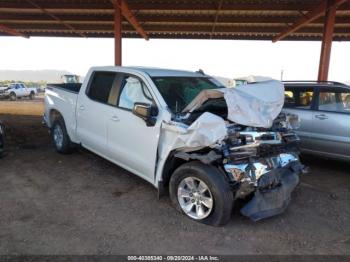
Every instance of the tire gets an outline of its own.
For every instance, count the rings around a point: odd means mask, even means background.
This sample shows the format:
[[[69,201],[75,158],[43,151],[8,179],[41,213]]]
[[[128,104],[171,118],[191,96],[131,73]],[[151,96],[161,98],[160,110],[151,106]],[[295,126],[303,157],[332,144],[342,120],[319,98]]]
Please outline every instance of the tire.
[[[33,92],[31,92],[29,96],[29,99],[32,100],[35,98],[35,93]]]
[[[63,118],[61,117],[57,117],[59,118],[55,119],[52,125],[51,130],[51,138],[54,146],[57,152],[62,154],[66,154],[71,153],[72,148],[71,145],[72,144],[66,129],[65,123]]]
[[[4,143],[3,138],[0,134],[0,158],[4,157],[3,156],[4,150]]]
[[[17,97],[15,93],[13,92],[11,92],[9,96],[9,99],[12,101],[16,101],[17,99]]]
[[[233,194],[225,177],[216,167],[204,164],[200,162],[195,161],[184,164],[175,170],[170,179],[169,186],[169,192],[171,201],[177,210],[194,220],[208,225],[219,226],[226,224],[230,220],[234,201]],[[192,179],[194,182],[194,186],[195,190],[191,192],[191,188],[186,184]],[[182,197],[180,196],[183,191],[185,196],[189,192],[188,196]],[[205,193],[201,194],[196,191],[201,191]],[[200,190],[205,188],[206,185],[207,190]]]

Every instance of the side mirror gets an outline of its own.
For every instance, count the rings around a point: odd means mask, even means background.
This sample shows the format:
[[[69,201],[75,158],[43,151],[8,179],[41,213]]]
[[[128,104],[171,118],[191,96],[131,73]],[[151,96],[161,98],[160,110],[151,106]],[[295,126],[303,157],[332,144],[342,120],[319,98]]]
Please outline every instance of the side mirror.
[[[135,103],[132,111],[134,115],[138,116],[146,122],[147,126],[154,126],[156,122],[156,117],[158,114],[158,109],[150,104],[145,103],[141,103],[137,102],[138,103]]]

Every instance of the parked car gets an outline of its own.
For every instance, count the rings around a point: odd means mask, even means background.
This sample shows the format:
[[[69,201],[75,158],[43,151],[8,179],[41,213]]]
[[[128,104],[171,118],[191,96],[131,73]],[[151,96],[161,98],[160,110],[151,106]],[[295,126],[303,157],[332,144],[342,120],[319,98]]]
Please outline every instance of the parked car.
[[[68,84],[48,85],[46,89],[44,120],[50,129],[53,143],[59,153],[69,153],[73,143],[78,144],[143,178],[157,188],[160,196],[168,191],[175,208],[194,220],[211,225],[223,225],[230,219],[234,200],[251,197],[240,212],[255,221],[283,212],[290,201],[291,193],[298,183],[303,167],[298,158],[297,147],[298,138],[291,129],[295,116],[280,114],[284,100],[284,86],[278,81],[270,81],[234,88],[225,88],[213,78],[204,74],[182,71],[133,67],[95,67],[90,70],[82,85]]]
[[[9,88],[8,85],[2,85],[4,86],[0,86],[0,98],[3,98],[5,95],[6,90]]]
[[[327,82],[300,81],[296,82],[284,82],[285,86],[285,100],[284,111],[288,113],[298,114],[300,121],[300,127],[297,132],[301,139],[300,146],[302,152],[313,154],[336,159],[350,160],[350,87],[344,84],[335,82]]]
[[[27,97],[31,99],[34,99],[36,94],[37,94],[37,89],[35,88],[30,88],[26,87],[26,85],[22,83],[12,83],[6,88],[0,89],[0,97],[7,98],[8,98],[13,101],[17,99],[18,98]]]
[[[4,149],[4,142],[5,128],[3,124],[2,124],[0,120],[0,159],[3,155]]]

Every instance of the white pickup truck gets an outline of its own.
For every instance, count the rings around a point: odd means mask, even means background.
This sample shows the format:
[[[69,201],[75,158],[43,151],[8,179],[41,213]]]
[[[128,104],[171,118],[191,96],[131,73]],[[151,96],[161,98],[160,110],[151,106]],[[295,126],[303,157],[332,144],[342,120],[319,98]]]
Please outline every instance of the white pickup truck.
[[[13,83],[6,87],[0,88],[0,97],[3,97],[8,98],[13,101],[17,99],[18,98],[27,97],[31,99],[31,100],[35,98],[35,95],[37,95],[37,89],[35,88],[30,88],[26,87],[26,85],[22,83]]]
[[[303,170],[303,165],[299,162],[297,144],[298,138],[291,129],[298,124],[296,116],[281,114],[284,98],[284,87],[279,81],[269,81],[251,84],[235,88],[225,88],[211,77],[200,73],[173,70],[133,67],[96,67],[89,70],[83,84],[66,84],[50,85],[46,88],[44,120],[50,129],[55,149],[62,154],[70,152],[73,144],[78,144],[143,178],[158,189],[159,196],[169,192],[172,203],[181,212],[193,219],[209,225],[223,225],[229,221],[234,201],[238,199],[248,199],[240,212],[255,221],[278,214],[284,211],[290,201],[291,193],[299,182],[299,175]]]

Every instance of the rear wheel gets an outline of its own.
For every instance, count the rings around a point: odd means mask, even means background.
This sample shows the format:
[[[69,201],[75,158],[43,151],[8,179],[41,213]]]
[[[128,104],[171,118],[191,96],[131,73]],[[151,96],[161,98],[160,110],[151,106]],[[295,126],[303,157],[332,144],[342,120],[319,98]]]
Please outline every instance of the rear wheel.
[[[31,92],[29,96],[29,99],[32,100],[35,98],[35,93],[33,92]]]
[[[0,134],[0,159],[3,155],[4,151],[4,146],[3,135]]]
[[[190,162],[179,167],[173,174],[170,180],[169,189],[171,201],[176,208],[181,212],[192,219],[208,225],[218,226],[226,224],[230,220],[233,206],[233,194],[225,177],[215,166],[205,165],[199,162]]]
[[[64,154],[70,153],[71,151],[71,142],[67,132],[66,127],[64,121],[62,117],[58,117],[56,120],[55,119],[51,128],[51,138],[57,152]]]
[[[17,97],[15,93],[13,92],[11,92],[9,96],[9,98],[12,102],[13,101],[17,100]]]

